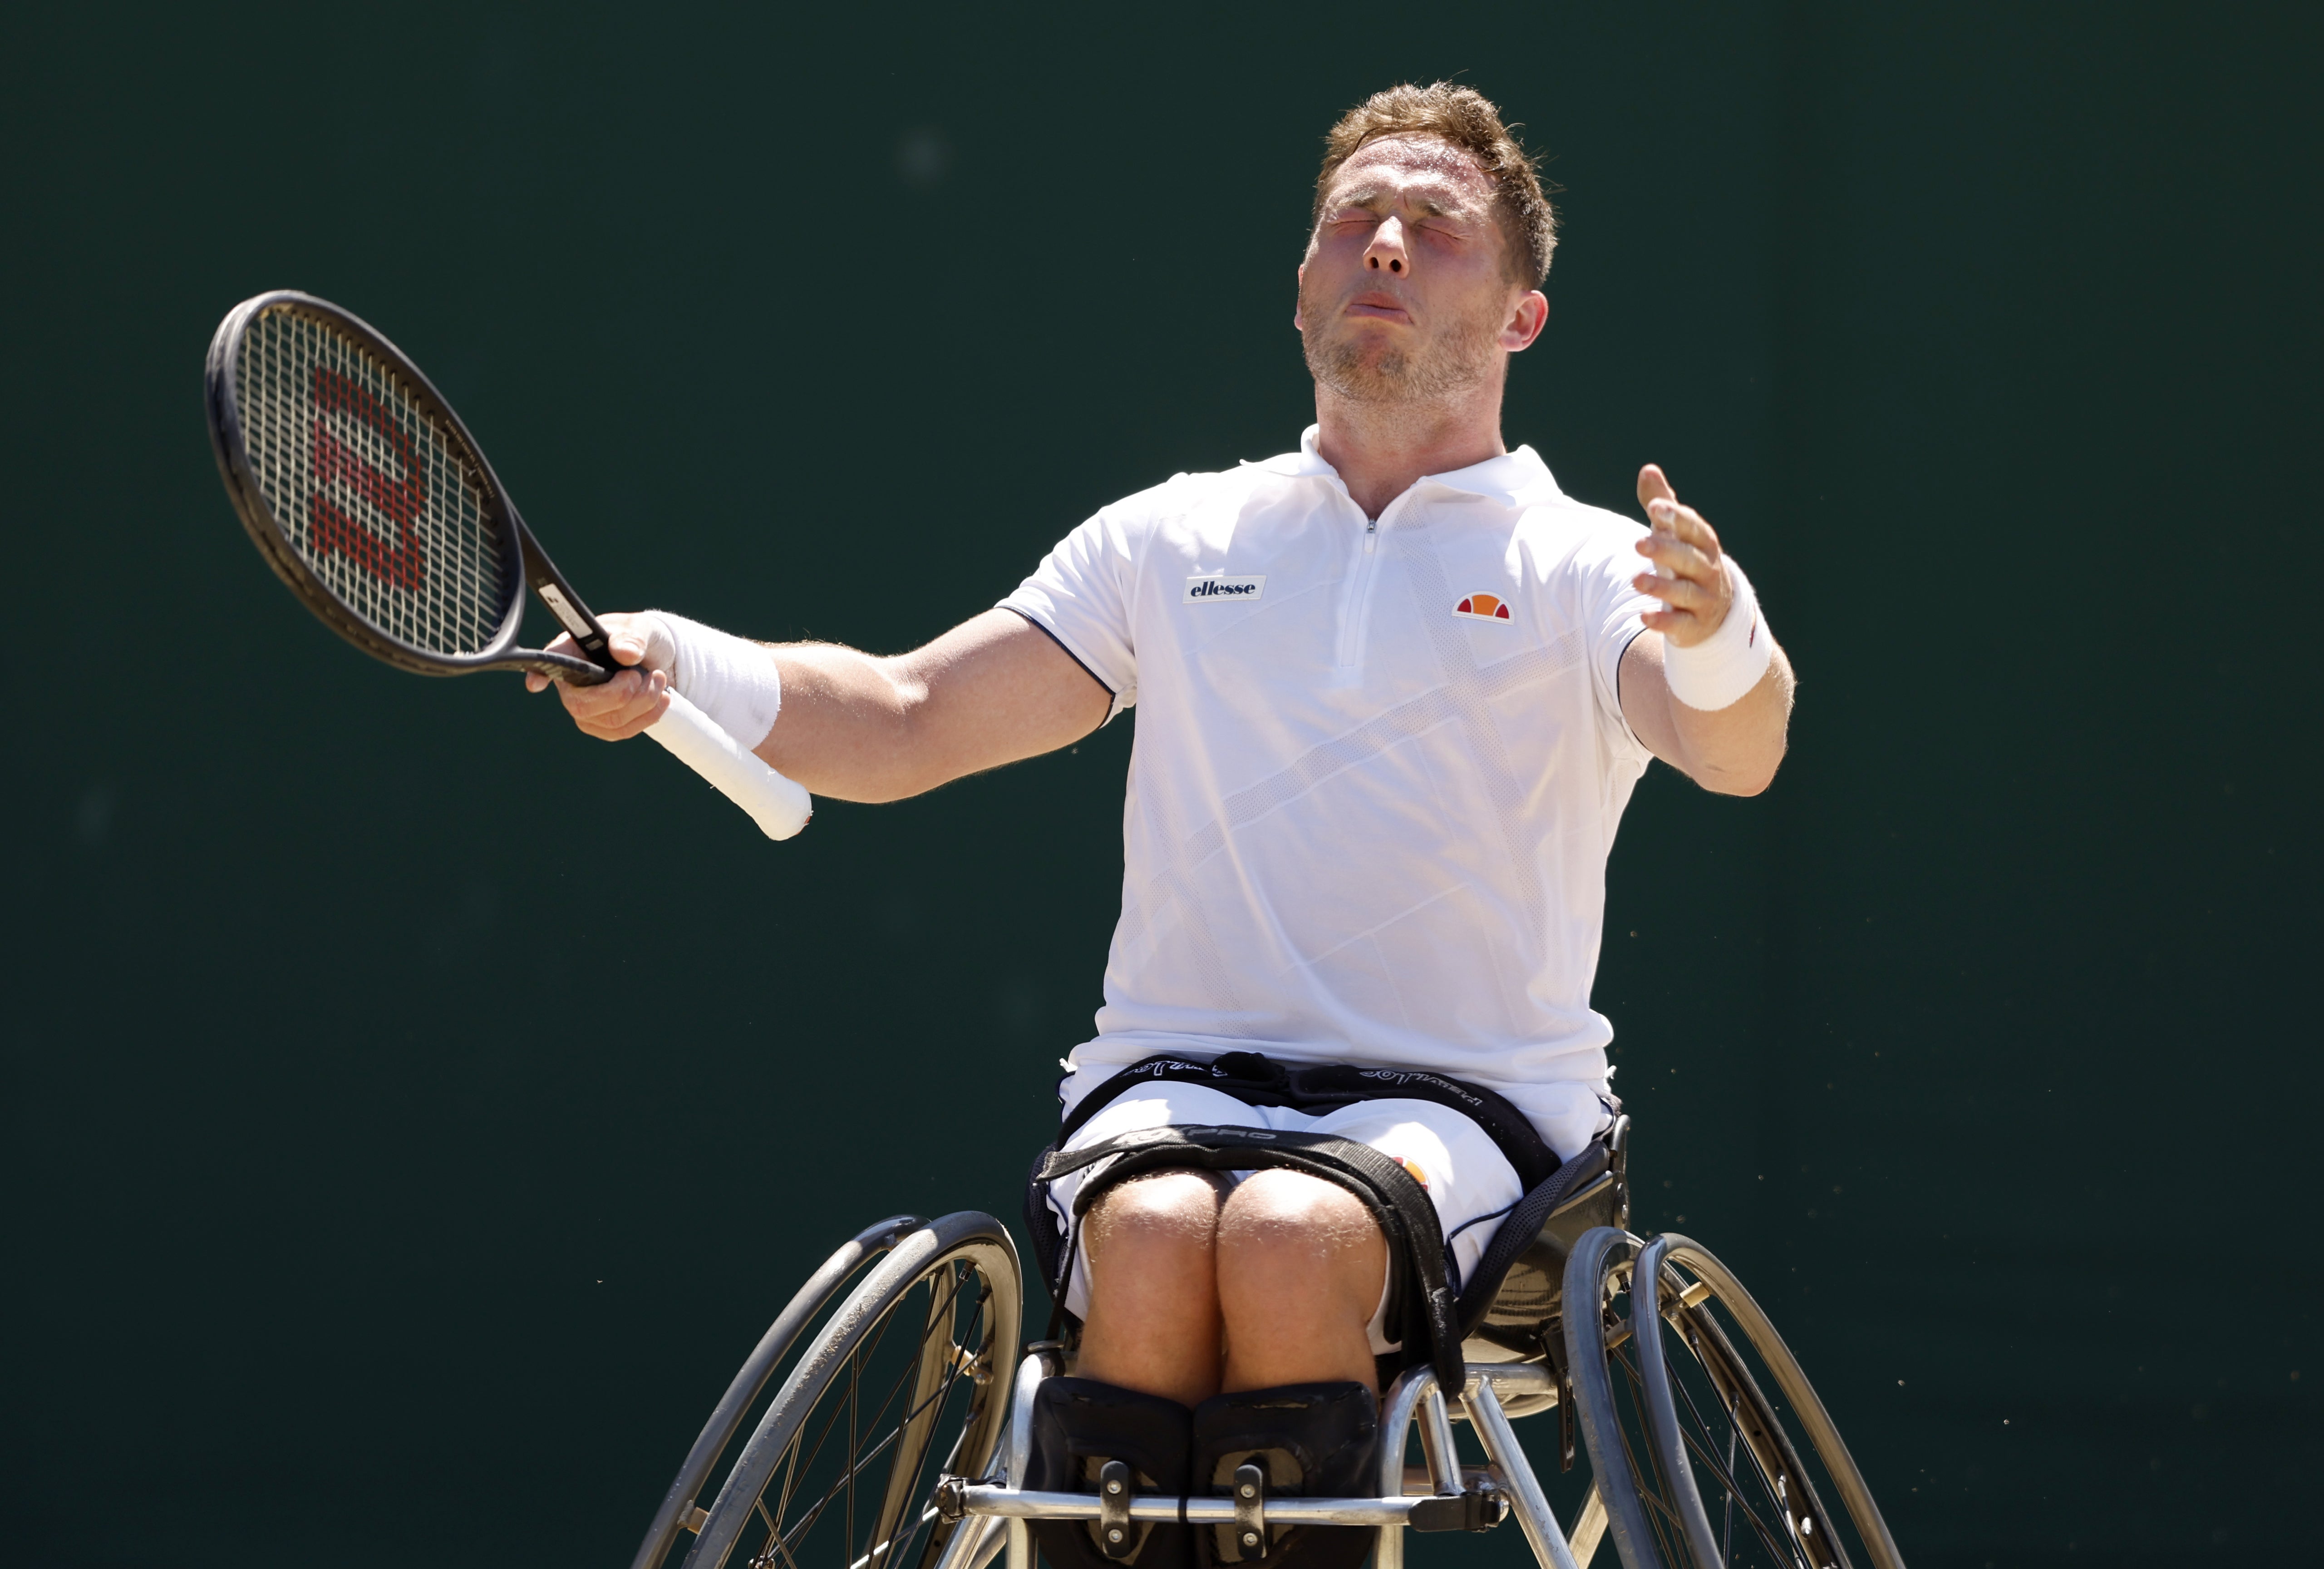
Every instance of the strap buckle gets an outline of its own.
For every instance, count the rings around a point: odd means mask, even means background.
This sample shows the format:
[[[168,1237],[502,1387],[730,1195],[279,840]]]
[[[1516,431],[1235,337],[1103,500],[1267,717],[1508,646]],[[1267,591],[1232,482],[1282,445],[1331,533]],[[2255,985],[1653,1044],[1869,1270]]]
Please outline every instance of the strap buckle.
[[[1257,1463],[1246,1463],[1236,1469],[1233,1481],[1234,1524],[1235,1537],[1243,1563],[1267,1557],[1268,1544],[1264,1506],[1266,1473]]]

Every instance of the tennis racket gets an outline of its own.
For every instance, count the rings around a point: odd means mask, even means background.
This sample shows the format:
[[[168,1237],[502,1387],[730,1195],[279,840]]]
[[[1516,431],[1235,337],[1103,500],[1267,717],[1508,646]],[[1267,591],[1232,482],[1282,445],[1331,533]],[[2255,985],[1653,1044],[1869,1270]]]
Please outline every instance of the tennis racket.
[[[410,359],[369,325],[324,300],[281,290],[242,302],[220,324],[208,351],[205,389],[210,436],[226,491],[248,534],[278,576],[309,610],[355,647],[405,671],[440,676],[490,670],[533,671],[578,685],[599,684],[619,671],[600,623],[540,546],[459,418]],[[771,839],[797,835],[813,812],[808,793],[740,745],[674,689],[667,713],[645,732],[744,809]],[[528,582],[586,657],[518,647]]]

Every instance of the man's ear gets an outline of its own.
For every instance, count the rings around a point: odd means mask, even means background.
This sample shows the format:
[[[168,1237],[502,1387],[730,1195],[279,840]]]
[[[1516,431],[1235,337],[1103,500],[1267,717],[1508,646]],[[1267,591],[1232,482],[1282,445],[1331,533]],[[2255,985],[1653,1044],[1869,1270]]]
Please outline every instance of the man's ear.
[[[1500,346],[1511,353],[1521,352],[1536,342],[1545,326],[1549,312],[1549,305],[1545,294],[1537,290],[1528,290],[1518,299],[1508,322],[1500,335]]]
[[[1298,265],[1296,273],[1294,324],[1295,330],[1304,331],[1303,313],[1300,302],[1304,291],[1304,281],[1305,265],[1304,262]]]

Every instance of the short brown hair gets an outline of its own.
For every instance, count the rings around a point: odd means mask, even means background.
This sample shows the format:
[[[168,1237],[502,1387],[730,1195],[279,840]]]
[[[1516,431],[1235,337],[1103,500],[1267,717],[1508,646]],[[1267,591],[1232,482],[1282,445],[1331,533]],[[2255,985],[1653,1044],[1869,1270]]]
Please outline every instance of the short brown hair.
[[[1316,182],[1310,235],[1320,221],[1328,188],[1341,167],[1369,142],[1397,134],[1435,136],[1471,154],[1495,188],[1495,212],[1505,240],[1512,275],[1532,287],[1545,280],[1555,245],[1555,215],[1532,161],[1491,102],[1471,88],[1439,81],[1422,87],[1406,83],[1379,91],[1347,113],[1327,134],[1323,161]]]

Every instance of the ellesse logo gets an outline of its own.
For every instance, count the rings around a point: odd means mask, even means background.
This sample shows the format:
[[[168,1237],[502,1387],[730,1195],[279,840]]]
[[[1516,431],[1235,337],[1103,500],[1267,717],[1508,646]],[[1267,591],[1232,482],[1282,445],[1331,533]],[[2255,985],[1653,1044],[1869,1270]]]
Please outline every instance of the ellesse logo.
[[[1457,616],[1483,620],[1508,622],[1512,618],[1508,605],[1496,595],[1486,593],[1477,593],[1462,598],[1455,607],[1453,613]]]
[[[1244,577],[1221,576],[1187,577],[1183,602],[1192,604],[1224,604],[1256,601],[1261,596],[1267,578],[1265,575]]]

